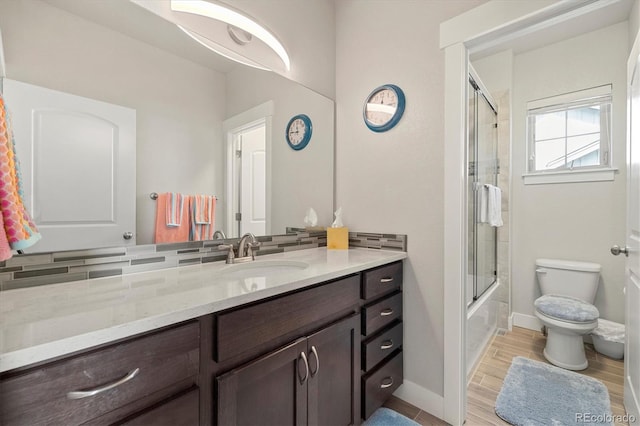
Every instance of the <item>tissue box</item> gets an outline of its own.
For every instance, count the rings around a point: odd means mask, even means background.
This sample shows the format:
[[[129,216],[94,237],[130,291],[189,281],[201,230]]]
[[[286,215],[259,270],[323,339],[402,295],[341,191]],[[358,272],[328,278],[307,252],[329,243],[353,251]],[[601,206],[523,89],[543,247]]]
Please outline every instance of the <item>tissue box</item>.
[[[348,249],[349,243],[349,233],[347,227],[341,227],[337,228],[329,227],[327,230],[327,249]]]

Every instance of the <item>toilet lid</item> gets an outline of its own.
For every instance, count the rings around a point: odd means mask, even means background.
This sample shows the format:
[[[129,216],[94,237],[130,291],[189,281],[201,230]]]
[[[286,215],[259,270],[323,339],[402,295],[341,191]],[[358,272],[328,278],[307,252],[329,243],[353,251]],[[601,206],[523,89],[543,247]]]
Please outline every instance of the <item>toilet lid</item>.
[[[594,305],[587,303],[579,299],[568,296],[558,295],[544,295],[537,299],[534,303],[536,309],[543,314],[557,319],[576,322],[588,322],[595,321],[599,316],[599,311]]]

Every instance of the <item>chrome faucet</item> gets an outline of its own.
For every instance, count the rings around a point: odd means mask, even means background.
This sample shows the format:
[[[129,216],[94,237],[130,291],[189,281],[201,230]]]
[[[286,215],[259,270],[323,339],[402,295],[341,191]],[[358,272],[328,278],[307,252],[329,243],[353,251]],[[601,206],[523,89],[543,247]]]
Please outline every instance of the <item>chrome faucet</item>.
[[[254,250],[260,246],[260,243],[252,233],[245,233],[239,241],[237,252],[237,256],[234,252],[234,248],[233,244],[222,244],[218,246],[218,250],[227,250],[227,254],[226,263],[229,264],[247,262],[255,260],[255,254]]]
[[[257,240],[254,234],[250,233],[245,233],[241,238],[239,242],[238,249],[238,256],[234,261],[238,262],[255,260],[255,256],[254,249],[259,248],[260,244]],[[246,241],[251,240],[248,242]]]
[[[217,230],[213,233],[212,239],[226,239],[226,236],[224,232],[225,231]]]

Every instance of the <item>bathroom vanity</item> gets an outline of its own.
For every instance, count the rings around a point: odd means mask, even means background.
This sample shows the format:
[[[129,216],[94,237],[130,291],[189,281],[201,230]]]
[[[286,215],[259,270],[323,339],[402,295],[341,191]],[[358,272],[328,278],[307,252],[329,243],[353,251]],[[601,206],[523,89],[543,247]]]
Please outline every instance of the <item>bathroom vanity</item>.
[[[384,402],[402,382],[402,259],[407,257],[405,252],[359,249],[332,252],[321,248],[264,256],[253,265],[239,268],[218,263],[4,292],[0,305],[2,338],[0,342],[0,424],[220,424],[358,424]]]

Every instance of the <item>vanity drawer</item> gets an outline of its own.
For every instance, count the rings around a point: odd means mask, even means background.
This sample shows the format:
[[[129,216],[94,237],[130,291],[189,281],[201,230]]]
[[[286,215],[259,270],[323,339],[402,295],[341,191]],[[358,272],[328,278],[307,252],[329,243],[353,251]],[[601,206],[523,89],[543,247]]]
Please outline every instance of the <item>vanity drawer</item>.
[[[362,325],[363,334],[368,336],[397,319],[400,319],[402,315],[402,293],[398,292],[382,300],[363,308],[363,327]]]
[[[391,264],[382,266],[375,269],[369,270],[364,273],[362,292],[362,298],[366,300],[371,299],[383,294],[398,290],[401,288],[403,277],[403,266],[402,262],[397,262]]]
[[[183,393],[173,397],[156,405],[149,409],[145,410],[141,413],[129,417],[119,424],[119,426],[150,426],[199,425],[199,388],[193,387]]]
[[[359,302],[360,275],[354,275],[349,277],[335,281],[313,288],[234,310],[217,315],[216,328],[217,341],[215,353],[217,362],[221,362],[265,344],[275,339],[287,337],[293,339],[295,331],[311,324],[316,323],[351,308],[356,308]]]
[[[401,350],[395,356],[388,361],[380,368],[368,376],[363,377],[362,391],[363,395],[363,416],[365,420],[389,398],[396,389],[402,384],[403,378],[403,355]]]
[[[368,371],[374,367],[384,359],[393,353],[397,349],[401,347],[403,343],[403,326],[402,322],[399,322],[378,334],[362,344],[362,358],[363,356],[362,365],[364,371]]]
[[[193,378],[194,383],[199,372],[199,323],[191,322],[186,324],[58,361],[20,373],[6,375],[0,382],[0,425],[70,424],[83,423],[178,382]],[[117,382],[121,384],[90,396],[72,399],[68,392],[89,391],[106,387]]]

